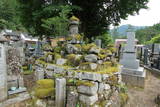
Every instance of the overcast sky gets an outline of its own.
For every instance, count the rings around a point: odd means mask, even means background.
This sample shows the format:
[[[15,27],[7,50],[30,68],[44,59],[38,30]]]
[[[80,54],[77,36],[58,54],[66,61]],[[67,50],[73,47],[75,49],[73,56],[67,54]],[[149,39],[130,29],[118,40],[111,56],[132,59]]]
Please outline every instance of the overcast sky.
[[[146,9],[141,9],[139,13],[139,15],[131,16],[128,17],[127,20],[122,20],[120,25],[129,24],[139,26],[151,26],[155,24],[160,22],[160,0],[150,0],[148,4],[146,5],[150,8]]]

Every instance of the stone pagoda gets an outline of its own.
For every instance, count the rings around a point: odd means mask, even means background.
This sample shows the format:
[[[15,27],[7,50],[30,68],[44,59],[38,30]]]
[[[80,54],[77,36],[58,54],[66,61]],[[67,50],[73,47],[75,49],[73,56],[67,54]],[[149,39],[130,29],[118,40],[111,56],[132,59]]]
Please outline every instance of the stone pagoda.
[[[120,60],[120,64],[122,64],[121,68],[122,80],[124,82],[128,85],[136,86],[140,87],[144,87],[145,82],[145,78],[146,74],[144,71],[144,68],[139,66],[140,61],[137,59],[136,60],[136,55],[135,40],[135,33],[133,32],[128,32],[127,35],[127,45],[125,47],[122,59]]]

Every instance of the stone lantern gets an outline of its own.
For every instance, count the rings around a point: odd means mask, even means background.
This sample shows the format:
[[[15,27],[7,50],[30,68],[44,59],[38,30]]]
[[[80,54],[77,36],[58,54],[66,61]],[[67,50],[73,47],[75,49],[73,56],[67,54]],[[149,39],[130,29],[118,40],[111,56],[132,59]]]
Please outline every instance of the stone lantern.
[[[73,37],[79,33],[78,27],[79,25],[79,19],[77,17],[73,16],[70,18],[69,34],[69,36],[72,36]]]

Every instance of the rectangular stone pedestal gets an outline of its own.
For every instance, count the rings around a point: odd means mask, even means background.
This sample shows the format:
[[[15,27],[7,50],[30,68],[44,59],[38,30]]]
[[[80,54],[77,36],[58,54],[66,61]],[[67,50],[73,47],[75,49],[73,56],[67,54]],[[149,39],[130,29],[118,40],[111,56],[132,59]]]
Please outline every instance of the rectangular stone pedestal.
[[[131,86],[139,87],[144,88],[145,84],[146,71],[145,73],[144,70],[140,67],[139,69],[144,71],[137,71],[135,69],[135,72],[132,68],[133,71],[129,70],[130,71],[123,71],[121,72],[122,76],[122,80],[126,85]]]

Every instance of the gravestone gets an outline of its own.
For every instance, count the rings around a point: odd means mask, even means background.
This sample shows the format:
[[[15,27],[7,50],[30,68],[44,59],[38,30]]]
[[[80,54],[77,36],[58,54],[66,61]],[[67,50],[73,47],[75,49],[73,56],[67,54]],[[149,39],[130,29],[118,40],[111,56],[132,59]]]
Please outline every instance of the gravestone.
[[[66,79],[64,78],[57,78],[56,81],[56,107],[65,107],[66,97]]]
[[[140,87],[144,87],[146,73],[144,72],[144,68],[139,66],[139,60],[136,59],[136,55],[135,40],[135,33],[133,32],[128,32],[127,35],[127,45],[125,47],[122,59],[120,60],[120,64],[122,64],[121,68],[122,80],[124,82],[128,85],[136,86]]]
[[[95,40],[96,47],[97,46],[101,48],[101,44],[103,42],[99,39]]]
[[[7,97],[7,69],[6,66],[7,68],[6,63],[6,58],[5,47],[4,46],[0,44],[0,101],[2,101],[6,99]]]
[[[144,49],[144,64],[147,65],[148,65],[149,53],[148,49]]]

